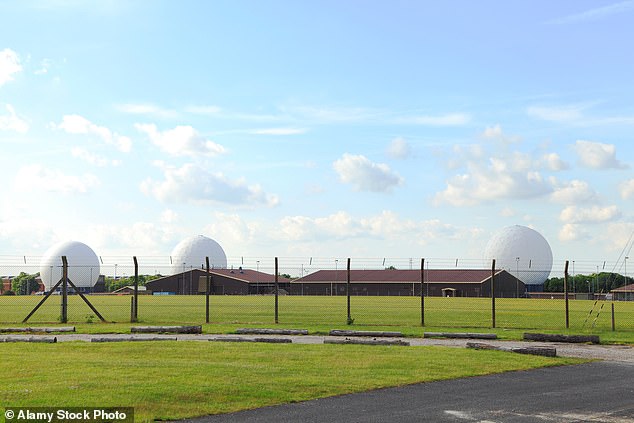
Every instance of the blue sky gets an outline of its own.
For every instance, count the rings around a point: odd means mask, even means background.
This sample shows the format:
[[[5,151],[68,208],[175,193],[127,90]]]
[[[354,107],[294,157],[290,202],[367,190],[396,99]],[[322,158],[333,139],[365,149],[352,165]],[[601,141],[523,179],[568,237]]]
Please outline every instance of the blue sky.
[[[551,244],[555,261],[576,260],[592,269],[605,260],[616,263],[634,231],[634,60],[630,50],[634,32],[634,1],[503,2],[497,1],[294,2],[290,1],[45,1],[0,2],[0,128],[1,164],[0,255],[40,255],[55,242],[71,239],[88,243],[100,256],[168,255],[180,239],[199,233],[217,239],[230,257],[422,257],[480,259],[488,238],[504,226],[519,224],[537,229]]]

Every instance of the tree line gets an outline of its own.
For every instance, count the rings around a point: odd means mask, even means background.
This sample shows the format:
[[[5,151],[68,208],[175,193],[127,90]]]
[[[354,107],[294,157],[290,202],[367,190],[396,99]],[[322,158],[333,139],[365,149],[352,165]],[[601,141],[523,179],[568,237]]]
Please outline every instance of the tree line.
[[[634,279],[628,276],[627,278],[623,275],[617,273],[605,272],[600,272],[586,275],[580,274],[572,276],[568,275],[568,291],[584,293],[591,292],[602,292],[606,293],[622,286],[634,283]],[[563,277],[548,278],[544,285],[544,292],[563,292],[564,281]]]

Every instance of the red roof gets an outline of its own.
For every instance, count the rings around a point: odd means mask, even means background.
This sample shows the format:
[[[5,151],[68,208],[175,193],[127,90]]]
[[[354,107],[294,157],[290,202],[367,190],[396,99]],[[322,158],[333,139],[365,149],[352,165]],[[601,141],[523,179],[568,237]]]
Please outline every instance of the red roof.
[[[421,274],[420,268],[413,270],[350,270],[350,282],[381,283],[413,283],[420,282]],[[425,269],[424,276],[425,283],[481,283],[490,278],[491,274],[491,270],[483,269]],[[345,282],[347,279],[347,270],[320,270],[301,278],[294,280],[295,283]],[[502,270],[497,270],[495,274],[499,274]]]
[[[245,282],[255,283],[258,282],[267,282],[274,283],[274,275],[272,274],[265,273],[250,269],[210,269],[211,274],[221,275]],[[283,283],[289,282],[290,280],[280,275],[278,277],[278,282]]]
[[[630,284],[630,285],[621,286],[621,287],[612,290],[609,292],[634,292],[634,284]]]

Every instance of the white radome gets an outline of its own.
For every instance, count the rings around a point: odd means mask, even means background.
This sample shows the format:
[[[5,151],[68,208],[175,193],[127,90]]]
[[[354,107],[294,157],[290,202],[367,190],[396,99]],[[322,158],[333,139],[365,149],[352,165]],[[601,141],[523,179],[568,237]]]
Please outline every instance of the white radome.
[[[506,270],[521,281],[528,285],[536,285],[543,284],[549,276],[552,269],[553,260],[552,251],[547,241],[539,232],[525,226],[515,225],[504,228],[493,236],[486,245],[484,256],[486,260],[496,259],[496,268]]]
[[[197,235],[185,239],[176,245],[171,254],[172,265],[171,270],[172,274],[181,273],[188,270],[206,268],[206,257],[209,257],[209,261],[210,267],[217,268],[227,268],[227,262],[226,254],[220,245],[212,239],[201,235]]]
[[[68,264],[68,277],[73,284],[78,287],[93,287],[98,280],[101,272],[99,258],[91,248],[83,243],[75,241],[66,241],[54,245],[47,250],[40,262],[40,276],[47,292],[63,277],[62,256],[66,256]]]

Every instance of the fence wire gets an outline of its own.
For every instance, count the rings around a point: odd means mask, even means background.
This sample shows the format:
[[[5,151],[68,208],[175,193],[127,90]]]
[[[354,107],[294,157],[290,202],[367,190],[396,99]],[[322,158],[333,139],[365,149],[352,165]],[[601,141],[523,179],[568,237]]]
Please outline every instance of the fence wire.
[[[410,258],[351,258],[348,272],[348,258],[281,257],[277,260],[278,290],[278,320],[280,324],[295,326],[339,326],[347,323],[370,326],[421,326],[459,328],[491,328],[494,314],[496,328],[564,330],[566,324],[564,295],[562,291],[534,292],[535,288],[522,282],[532,278],[531,269],[496,269],[496,296],[494,302],[486,282],[492,266],[484,260],[428,258],[421,273],[421,260]],[[67,322],[84,323],[99,323],[99,313],[106,322],[129,323],[133,318],[133,298],[135,275],[138,283],[138,321],[147,324],[199,324],[207,321],[206,266],[175,263],[171,257],[138,257],[136,268],[132,257],[100,257],[97,265],[76,264],[69,259],[68,268],[69,291],[67,311]],[[565,274],[565,259],[553,263],[549,281],[556,288],[557,279],[566,279],[569,293],[569,328],[576,331],[599,330],[634,331],[634,295],[631,291],[632,278],[627,275],[627,262],[568,260],[568,275]],[[227,267],[210,269],[209,321],[214,324],[270,325],[275,322],[275,285],[276,259],[272,257],[229,257]],[[0,324],[20,324],[41,303],[38,309],[28,319],[27,324],[59,322],[62,315],[63,262],[42,263],[39,256],[0,256]],[[433,280],[433,275],[451,275],[445,280]],[[350,323],[348,319],[348,293],[350,293]],[[78,292],[82,293],[98,314],[81,297]]]

